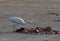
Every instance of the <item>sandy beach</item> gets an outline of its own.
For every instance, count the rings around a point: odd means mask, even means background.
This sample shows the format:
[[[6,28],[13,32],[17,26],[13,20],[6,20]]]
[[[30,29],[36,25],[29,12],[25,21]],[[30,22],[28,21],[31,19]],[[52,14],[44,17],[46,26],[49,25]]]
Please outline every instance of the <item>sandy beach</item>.
[[[41,26],[41,27],[51,26],[53,29],[60,30],[60,21],[54,21],[54,20],[60,20],[60,0],[0,0],[0,32],[10,32],[13,31],[13,28],[12,25],[14,25],[14,23],[8,20],[10,17],[20,17],[29,22],[28,22],[33,23],[28,26],[29,28],[30,26],[33,27],[33,24],[34,26]],[[58,38],[56,38],[56,41],[60,41],[60,40],[58,40],[60,37],[59,35],[56,35]],[[30,41],[38,41],[39,39],[38,37],[37,40],[30,40]],[[13,40],[12,41],[14,41],[15,38],[14,38],[14,36],[12,36],[13,37]],[[52,13],[55,13],[55,14],[50,14],[52,12]],[[4,35],[1,36],[0,38],[3,36],[4,37]],[[25,41],[29,41],[29,40],[25,40]],[[58,14],[58,16],[55,15]],[[17,37],[18,37],[18,34],[17,34]],[[34,39],[38,36],[36,36]],[[52,41],[55,41],[55,40],[52,40]],[[18,26],[17,28],[19,28]],[[9,34],[11,36],[11,34]],[[30,38],[31,39],[32,36]],[[12,34],[15,35],[15,34]],[[42,36],[42,37],[44,37]],[[43,39],[45,39],[43,38]],[[7,34],[6,34],[7,35]],[[20,35],[21,35],[21,34]],[[23,35],[22,35],[23,36]],[[26,35],[25,36],[26,36]],[[54,35],[53,35],[54,36]],[[6,36],[5,36],[6,37]],[[49,36],[50,37],[50,36]],[[52,36],[51,36],[52,37]],[[58,37],[59,36],[59,37]],[[23,37],[22,37],[23,38]],[[27,39],[27,38],[26,38]],[[53,38],[52,38],[53,39]],[[3,41],[3,40],[2,40]],[[7,40],[8,41],[8,40]],[[19,40],[18,40],[19,41]],[[23,40],[22,40],[23,41]]]
[[[27,21],[32,23],[33,25],[38,26],[43,26],[43,27],[47,26],[51,26],[55,29],[60,29],[59,27],[60,27],[59,23],[60,24],[59,22],[54,22],[54,20],[59,19],[60,19],[60,2],[59,4],[60,1],[58,0],[0,0],[0,27],[3,32],[4,29],[2,28],[9,29],[10,29],[11,31],[12,27],[8,27],[9,25],[13,25],[15,23],[12,23],[12,22],[8,20],[8,18],[13,17],[20,17]],[[48,14],[51,12],[58,13],[58,16],[55,15],[57,14],[51,15],[53,14]],[[57,24],[58,24],[58,25],[57,26]]]

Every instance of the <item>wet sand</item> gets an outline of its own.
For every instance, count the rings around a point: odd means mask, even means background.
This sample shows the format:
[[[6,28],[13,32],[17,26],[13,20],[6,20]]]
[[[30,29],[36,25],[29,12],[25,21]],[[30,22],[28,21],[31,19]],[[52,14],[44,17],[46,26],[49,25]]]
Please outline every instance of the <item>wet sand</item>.
[[[52,28],[54,28],[54,29],[60,29],[59,27],[60,27],[59,23],[60,24],[60,22],[58,22],[56,21],[54,22],[54,20],[56,20],[56,19],[58,20],[58,19],[60,19],[60,3],[59,3],[60,1],[58,0],[56,1],[56,0],[2,0],[2,1],[0,1],[0,27],[3,32],[5,30],[2,28],[9,29],[9,30],[12,30],[13,27],[10,27],[11,25],[15,24],[8,20],[8,18],[13,17],[15,16],[16,17],[17,16],[17,17],[20,17],[29,22],[32,23],[31,25],[34,25],[34,26],[42,26],[42,27],[45,27],[45,26],[51,26]],[[56,14],[53,15],[52,14],[50,14],[50,12],[53,12],[53,13],[58,13],[58,16],[56,16]],[[6,31],[6,30],[5,31]],[[8,30],[7,30],[8,31]]]
[[[20,17],[27,21],[31,23],[28,27],[30,27],[31,24],[31,27],[36,26],[43,26],[41,27],[51,26],[53,29],[60,30],[60,21],[53,21],[56,20],[60,20],[60,0],[0,0],[0,32],[7,32],[11,31],[9,32],[13,31],[13,27],[11,26],[15,23],[13,23],[7,19],[11,17],[17,17],[15,16]],[[58,16],[55,15],[57,14],[52,14],[54,15],[50,14],[50,12],[57,13],[58,13]],[[59,41],[59,40],[60,36],[58,34],[57,36],[58,38],[56,39]],[[29,40],[32,41],[34,40]],[[19,28],[18,26],[17,28]],[[13,33],[13,35],[14,35],[14,34]],[[36,37],[37,37],[37,36],[36,35]],[[15,38],[14,37],[14,39],[15,39]],[[34,39],[35,39],[35,38],[34,37]],[[52,37],[52,39],[53,39],[53,38]],[[37,38],[37,40],[38,40],[38,39]],[[27,39],[27,41],[28,41],[28,40]],[[54,41],[55,41],[55,40],[54,39]],[[58,37],[58,36],[59,36],[59,37]]]

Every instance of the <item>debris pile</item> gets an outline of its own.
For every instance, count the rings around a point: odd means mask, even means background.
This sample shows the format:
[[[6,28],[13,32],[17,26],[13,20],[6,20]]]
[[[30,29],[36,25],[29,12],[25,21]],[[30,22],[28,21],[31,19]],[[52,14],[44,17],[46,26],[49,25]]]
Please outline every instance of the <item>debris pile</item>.
[[[23,33],[28,34],[60,34],[60,31],[54,30],[50,27],[44,27],[46,28],[40,27],[30,28],[30,29],[23,27],[21,27],[21,28],[14,31],[13,32]]]

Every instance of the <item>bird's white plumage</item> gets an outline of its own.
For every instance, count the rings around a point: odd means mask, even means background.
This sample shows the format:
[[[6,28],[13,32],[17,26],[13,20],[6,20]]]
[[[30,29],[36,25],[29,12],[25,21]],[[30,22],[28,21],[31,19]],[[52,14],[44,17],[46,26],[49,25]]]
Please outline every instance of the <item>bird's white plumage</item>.
[[[15,28],[13,28],[14,30],[17,29],[17,26],[21,25],[19,26],[31,27],[30,23],[31,25],[31,23],[27,21],[25,21],[21,18],[17,17],[11,17],[8,19],[14,23],[15,23],[15,24],[11,26]]]
[[[8,20],[10,20],[15,23],[18,24],[25,24],[26,23],[22,18],[16,17],[12,17]]]

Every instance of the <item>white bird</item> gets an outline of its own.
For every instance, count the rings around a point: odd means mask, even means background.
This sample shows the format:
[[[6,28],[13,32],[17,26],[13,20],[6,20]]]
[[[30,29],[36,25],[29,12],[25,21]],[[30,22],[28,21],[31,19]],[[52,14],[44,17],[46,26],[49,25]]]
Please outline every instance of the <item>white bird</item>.
[[[26,23],[22,18],[16,17],[11,17],[9,20],[17,24],[25,25]]]
[[[15,27],[13,29],[15,30],[17,25],[28,26],[29,22],[24,21],[22,18],[16,17],[12,17],[8,19],[13,22],[14,23],[16,23],[12,26]]]

